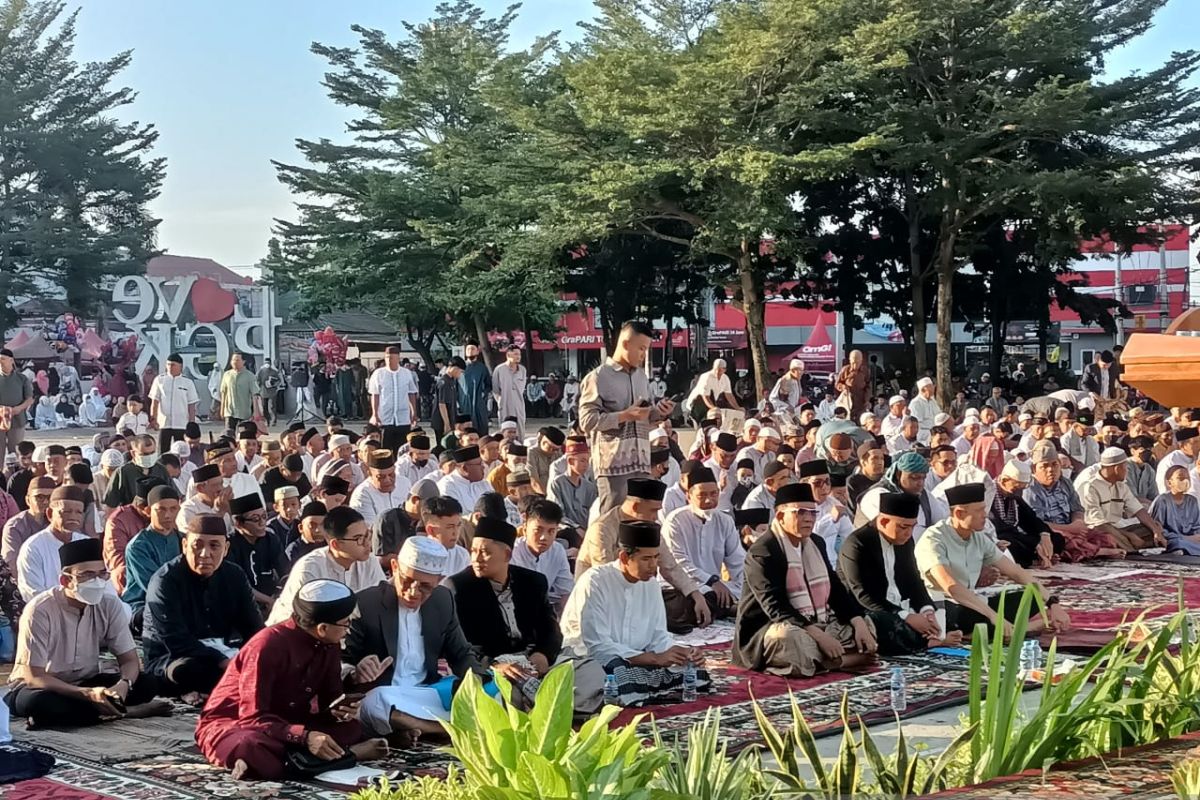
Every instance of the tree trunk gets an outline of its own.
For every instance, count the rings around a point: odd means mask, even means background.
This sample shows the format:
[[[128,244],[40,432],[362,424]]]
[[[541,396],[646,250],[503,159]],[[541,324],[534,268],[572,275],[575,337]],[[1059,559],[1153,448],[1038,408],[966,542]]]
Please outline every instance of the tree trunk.
[[[490,341],[487,328],[481,315],[473,313],[472,318],[481,355],[489,371],[492,370],[495,359],[493,350]]]
[[[1005,348],[1008,316],[1006,299],[1003,291],[997,284],[1004,284],[1008,278],[1005,267],[998,261],[989,287],[988,310],[988,321],[991,332],[989,350],[989,372],[995,380],[999,379],[1001,364]]]
[[[910,277],[912,300],[912,330],[911,343],[914,355],[914,370],[918,379],[923,376],[927,368],[925,292],[925,287],[923,278],[924,270],[920,256],[920,213],[911,175],[905,175],[904,181],[905,203],[905,212],[908,223],[908,241]],[[943,400],[943,407],[949,401]]]
[[[436,331],[432,331],[427,335],[410,325],[406,325],[406,333],[409,345],[415,350],[425,363],[427,368],[432,374],[436,373],[432,351],[432,344]]]
[[[843,362],[848,360],[849,353],[853,348],[853,335],[855,328],[854,306],[853,301],[850,301],[850,310],[840,309],[842,316],[842,348],[841,352],[835,352],[833,370],[836,373]]]
[[[938,271],[936,370],[935,377],[940,402],[945,409],[955,395],[952,380],[952,323],[954,264],[954,236],[949,236],[944,238],[938,253]]]
[[[743,311],[746,321],[747,342],[749,347],[757,392],[755,406],[765,396],[771,385],[766,351],[764,293],[761,278],[755,271],[747,242],[743,242],[742,252],[738,260],[738,275],[742,298]]]

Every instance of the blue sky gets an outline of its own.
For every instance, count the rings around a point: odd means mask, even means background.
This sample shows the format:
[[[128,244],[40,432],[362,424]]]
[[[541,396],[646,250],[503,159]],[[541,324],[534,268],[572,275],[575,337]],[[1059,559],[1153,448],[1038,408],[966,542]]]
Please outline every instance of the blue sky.
[[[270,159],[296,162],[295,138],[342,138],[347,112],[327,99],[320,84],[326,63],[308,51],[312,41],[345,47],[357,43],[350,26],[357,23],[399,35],[401,20],[418,21],[430,17],[436,0],[352,0],[90,0],[83,4],[78,26],[77,57],[88,60],[105,58],[126,48],[134,51],[133,65],[124,73],[124,82],[138,91],[138,100],[126,116],[155,124],[161,133],[157,153],[169,159],[164,191],[152,210],[163,219],[158,244],[175,255],[207,256],[231,266],[252,264],[263,255],[274,217],[291,217],[292,199],[275,177]],[[1152,31],[1114,56],[1109,67],[1114,73],[1154,67],[1170,52],[1195,46],[1195,0],[1169,0]],[[551,30],[561,30],[566,38],[577,37],[576,22],[594,15],[591,0],[525,0],[512,35],[518,47]],[[482,4],[498,13],[509,3],[486,0]]]

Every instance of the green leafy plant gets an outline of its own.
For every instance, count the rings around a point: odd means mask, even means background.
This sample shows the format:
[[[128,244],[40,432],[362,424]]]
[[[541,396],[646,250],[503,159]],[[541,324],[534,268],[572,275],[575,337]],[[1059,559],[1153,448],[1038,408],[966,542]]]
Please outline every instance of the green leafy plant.
[[[461,774],[456,768],[451,767],[445,779],[423,776],[409,778],[393,783],[385,779],[375,786],[360,790],[351,795],[351,800],[458,800],[464,796],[464,788]]]
[[[951,773],[956,756],[970,741],[976,730],[975,726],[968,726],[957,735],[936,759],[930,760],[922,757],[906,740],[901,721],[897,715],[897,742],[893,757],[887,760],[883,757],[866,727],[859,718],[862,747],[867,761],[870,765],[881,792],[890,797],[904,798],[928,794],[948,787],[952,783]]]
[[[658,774],[656,785],[678,797],[696,800],[742,800],[747,797],[756,800],[770,800],[774,795],[774,789],[763,785],[760,760],[757,748],[747,748],[732,759],[728,758],[727,745],[720,740],[720,709],[708,709],[702,722],[690,726],[685,740],[677,735],[672,746],[665,745],[656,724],[653,729],[656,747],[669,754],[670,759]]]
[[[444,724],[451,740],[453,754],[464,764],[466,786],[471,796],[483,800],[512,800],[562,798],[581,800],[615,797],[643,800],[653,797],[650,782],[669,759],[667,752],[643,746],[637,731],[642,715],[615,731],[608,728],[620,709],[608,705],[576,731],[572,730],[574,671],[569,663],[550,670],[538,691],[532,711],[526,714],[512,705],[512,685],[500,675],[496,680],[505,705],[488,696],[475,676],[469,674],[453,699],[450,722]]]
[[[1200,800],[1200,759],[1189,759],[1179,763],[1173,768],[1171,776],[1172,784],[1177,796],[1183,800]]]

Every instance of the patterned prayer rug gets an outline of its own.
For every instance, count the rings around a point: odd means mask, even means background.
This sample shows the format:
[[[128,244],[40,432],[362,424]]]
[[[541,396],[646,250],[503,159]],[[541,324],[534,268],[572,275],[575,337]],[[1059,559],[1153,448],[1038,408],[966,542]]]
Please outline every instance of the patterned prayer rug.
[[[1012,776],[998,778],[983,784],[946,791],[930,797],[959,800],[1002,798],[1031,798],[1035,800],[1069,800],[1075,798],[1090,800],[1123,800],[1128,797],[1143,800],[1174,800],[1177,796],[1170,781],[1171,769],[1181,761],[1200,757],[1200,733],[1192,733],[1166,742],[1129,749],[1118,755],[1056,765],[1044,774],[1038,769]]]

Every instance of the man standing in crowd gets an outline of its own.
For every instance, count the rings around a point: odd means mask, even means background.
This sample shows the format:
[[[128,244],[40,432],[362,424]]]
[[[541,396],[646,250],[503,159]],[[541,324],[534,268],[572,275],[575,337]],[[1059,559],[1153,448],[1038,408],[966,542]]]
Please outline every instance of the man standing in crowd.
[[[172,353],[166,359],[166,371],[156,376],[148,392],[151,403],[150,416],[150,426],[159,428],[158,452],[169,453],[171,443],[183,440],[186,427],[195,420],[199,402],[199,397],[192,379],[183,375],[183,362],[180,354]]]
[[[482,433],[488,429],[488,397],[492,393],[491,374],[482,358],[479,346],[471,342],[464,347],[466,365],[459,380],[461,392],[461,412],[470,416],[474,428]]]
[[[279,372],[268,357],[257,373],[256,378],[261,391],[263,414],[268,424],[274,424],[278,419],[282,396],[283,381]]]
[[[386,348],[386,363],[371,374],[367,388],[371,404],[371,423],[382,427],[382,447],[395,453],[406,441],[406,437],[419,414],[419,389],[415,375],[410,369],[400,364],[400,348],[394,344]]]
[[[246,369],[243,354],[235,352],[231,357],[230,368],[222,376],[220,386],[220,416],[224,419],[227,433],[233,435],[242,421],[261,418],[261,390],[253,374]]]
[[[443,437],[454,429],[454,422],[458,415],[459,378],[467,366],[462,358],[456,356],[451,358],[443,373],[438,376],[435,383],[434,404],[431,423],[435,433],[436,444],[440,446]]]
[[[17,446],[25,439],[26,425],[26,413],[34,401],[32,382],[23,373],[16,370],[14,357],[11,350],[4,348],[0,350],[0,464],[11,453],[17,453]]]
[[[648,381],[643,368],[655,332],[647,323],[630,320],[622,326],[613,355],[582,379],[580,404],[580,428],[590,437],[593,469],[597,482],[601,512],[619,507],[624,500],[628,479],[648,476],[651,468],[649,434],[651,424],[670,417],[675,405],[669,398],[652,405]]]
[[[495,368],[492,375],[492,387],[498,410],[498,418],[503,419],[514,416],[517,426],[517,436],[524,436],[524,428],[526,419],[525,392],[527,381],[527,370],[521,363],[521,348],[511,344],[506,351],[506,361]]]

